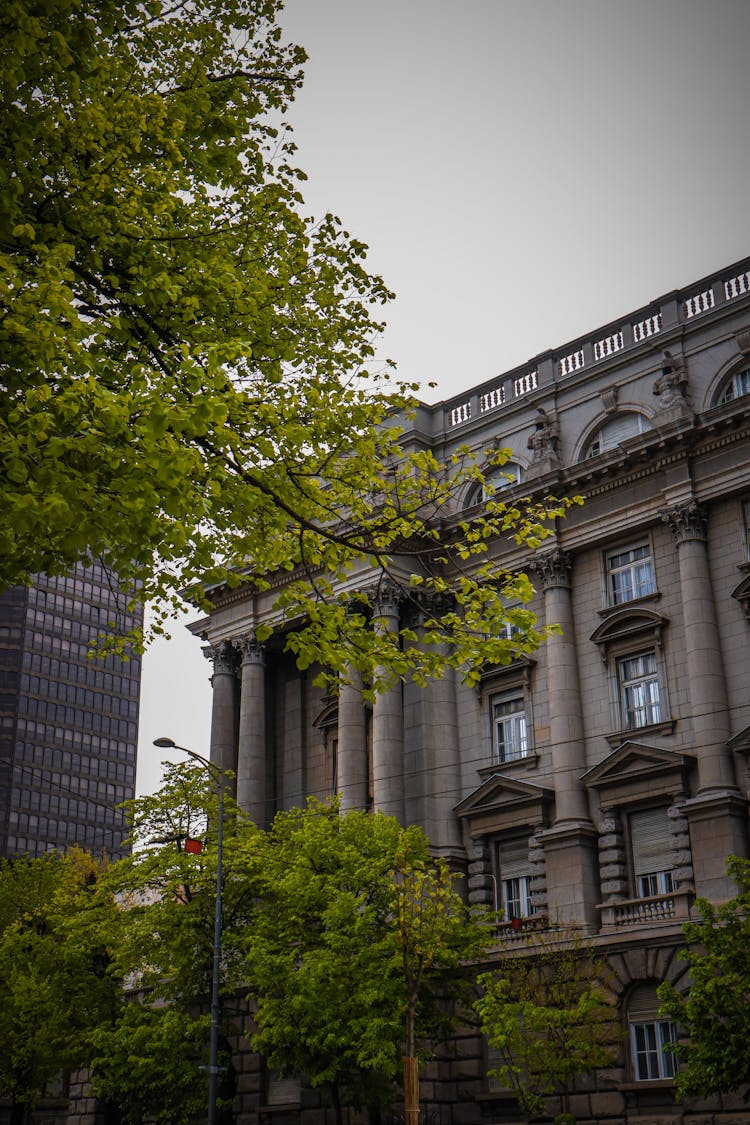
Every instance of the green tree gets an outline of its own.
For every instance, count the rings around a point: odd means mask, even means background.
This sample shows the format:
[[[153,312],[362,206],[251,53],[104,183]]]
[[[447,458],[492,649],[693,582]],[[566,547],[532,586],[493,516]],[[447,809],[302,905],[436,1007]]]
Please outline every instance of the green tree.
[[[319,659],[334,672],[347,665],[430,674],[446,660],[476,670],[485,659],[508,659],[512,646],[499,629],[508,600],[524,605],[532,594],[529,582],[484,563],[489,541],[508,534],[533,547],[567,504],[553,501],[528,510],[494,500],[471,522],[456,520],[442,544],[432,523],[450,513],[456,490],[483,476],[469,461],[440,469],[430,454],[402,455],[392,413],[410,404],[412,390],[369,372],[379,326],[372,314],[391,294],[364,266],[365,248],[330,214],[317,221],[305,216],[293,146],[280,123],[302,76],[303,50],[285,44],[276,20],[282,0],[48,0],[6,0],[0,12],[0,380],[0,587],[26,580],[34,571],[61,572],[77,561],[101,557],[148,600],[177,599],[177,591],[193,587],[196,600],[217,583],[251,581],[261,591],[280,570],[291,576],[278,605],[280,616],[309,623],[291,635],[300,664]],[[346,607],[338,600],[336,579],[363,562],[382,576],[398,554],[401,581],[453,594],[457,611],[431,616],[426,626],[438,643],[426,654],[407,629],[398,639],[372,630],[365,606]],[[516,610],[524,644],[533,648],[542,636],[531,614]]]
[[[413,1055],[415,1039],[432,1037],[447,1020],[444,1005],[451,991],[443,970],[453,966],[482,940],[483,932],[466,913],[442,866],[433,867],[425,835],[415,826],[404,829],[392,818],[355,811],[340,816],[337,806],[310,801],[307,808],[278,814],[255,860],[260,873],[262,907],[246,937],[246,975],[258,1011],[254,1046],[285,1073],[303,1073],[313,1086],[327,1085],[339,1113],[342,1100],[355,1105],[381,1105],[401,1068],[400,1059],[405,1049]],[[459,974],[453,974],[454,992]]]
[[[618,1038],[617,1008],[604,989],[604,962],[577,939],[568,937],[566,944],[551,948],[540,942],[534,950],[504,962],[499,970],[482,974],[477,980],[483,992],[475,1004],[482,1031],[499,1062],[488,1073],[514,1092],[522,1108],[529,1113],[542,1113],[546,1097],[567,1091],[576,1075],[588,1073],[612,1061]]]
[[[27,1122],[49,1082],[64,1072],[88,1064],[92,1032],[101,1022],[110,1023],[120,1001],[121,984],[112,969],[108,940],[116,913],[113,901],[97,889],[102,870],[87,854],[74,849],[66,856],[0,861],[0,955],[4,969],[0,975],[0,1088],[11,1097],[13,1123]]]
[[[668,981],[659,986],[660,1014],[675,1021],[680,1034],[679,1041],[669,1048],[675,1051],[680,1064],[677,1079],[679,1096],[707,1096],[735,1091],[750,1082],[750,959],[750,861],[732,856],[726,867],[739,888],[736,897],[717,907],[701,897],[695,903],[701,919],[682,926],[689,947],[680,954],[689,967],[689,990],[684,994]]]
[[[90,1063],[94,1091],[116,1108],[122,1120],[136,1125],[145,1120],[174,1123],[188,1122],[203,1111],[206,1099],[216,880],[217,786],[195,765],[167,765],[165,782],[158,793],[129,802],[134,853],[110,868],[107,885],[122,907],[111,944],[117,970],[126,983],[127,995],[110,1026],[102,1024],[93,1035]],[[248,924],[254,911],[252,887],[244,872],[237,878],[235,853],[239,840],[257,835],[256,827],[228,802],[225,842],[221,976],[222,1022],[220,1032],[222,1079],[217,1093],[224,1107],[232,1101],[234,1076],[227,1038],[237,1032],[240,1015],[236,1000],[240,986],[240,962],[234,934]],[[187,839],[200,844],[200,851],[187,850]]]

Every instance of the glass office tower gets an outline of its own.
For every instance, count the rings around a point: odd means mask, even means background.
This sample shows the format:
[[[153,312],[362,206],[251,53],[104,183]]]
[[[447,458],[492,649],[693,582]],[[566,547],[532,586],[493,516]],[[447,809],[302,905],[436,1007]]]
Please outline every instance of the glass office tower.
[[[117,858],[124,854],[122,843],[128,832],[118,804],[134,796],[141,662],[139,655],[126,660],[114,656],[92,657],[90,643],[107,630],[125,634],[141,620],[141,610],[128,611],[126,598],[110,573],[97,563],[62,577],[38,576],[31,588],[18,587],[0,595],[0,855],[7,857],[25,854],[35,856],[74,844]]]

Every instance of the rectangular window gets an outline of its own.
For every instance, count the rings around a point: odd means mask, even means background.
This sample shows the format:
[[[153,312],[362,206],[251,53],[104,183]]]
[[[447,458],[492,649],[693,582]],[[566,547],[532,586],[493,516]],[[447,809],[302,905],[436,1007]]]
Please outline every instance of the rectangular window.
[[[617,660],[617,664],[620,695],[622,725],[626,729],[633,729],[659,723],[661,719],[660,694],[655,652],[649,652]]]
[[[656,1019],[645,1022],[631,1023],[631,1038],[635,1075],[637,1081],[665,1079],[675,1077],[675,1058],[672,1053],[665,1050],[666,1044],[676,1041],[675,1028],[671,1022]]]
[[[522,838],[501,843],[498,847],[498,863],[500,878],[501,904],[504,920],[509,921],[515,918],[525,918],[531,914],[530,888],[530,866],[528,854],[528,839]]]
[[[493,705],[494,743],[497,762],[506,762],[525,757],[528,753],[528,735],[525,703],[522,691],[511,695],[495,698]]]
[[[611,605],[618,605],[655,593],[654,571],[649,544],[642,544],[634,547],[617,551],[607,556],[608,594]]]
[[[637,897],[648,897],[670,893],[674,890],[673,873],[673,851],[672,838],[666,807],[660,807],[633,812],[630,817],[630,831],[635,889]]]

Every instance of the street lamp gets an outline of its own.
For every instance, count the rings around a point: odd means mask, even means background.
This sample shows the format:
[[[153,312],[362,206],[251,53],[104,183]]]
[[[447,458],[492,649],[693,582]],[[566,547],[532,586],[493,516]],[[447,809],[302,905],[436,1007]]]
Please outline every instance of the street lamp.
[[[217,1079],[219,1071],[218,1062],[218,1043],[220,1012],[219,985],[222,917],[222,885],[223,879],[222,864],[224,817],[224,778],[220,769],[213,763],[193,750],[178,744],[169,737],[161,737],[154,740],[153,744],[160,748],[176,749],[184,752],[203,766],[218,784],[219,807],[217,833],[217,858],[216,895],[214,925],[212,982],[210,1019],[208,1107],[207,1125],[216,1125]]]

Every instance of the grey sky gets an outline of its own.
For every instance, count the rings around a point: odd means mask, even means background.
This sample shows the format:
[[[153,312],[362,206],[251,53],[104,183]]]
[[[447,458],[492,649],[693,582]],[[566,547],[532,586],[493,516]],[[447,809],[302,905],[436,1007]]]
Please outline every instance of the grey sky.
[[[395,358],[403,377],[438,384],[422,396],[431,401],[451,396],[750,253],[748,218],[750,86],[750,1],[733,0],[287,0],[284,28],[309,51],[305,85],[289,115],[298,145],[298,163],[310,176],[304,191],[310,212],[334,211],[370,248],[369,264],[397,292],[380,356]],[[139,792],[155,786],[160,755],[149,743],[162,733],[204,752],[208,745],[210,690],[200,646],[176,627],[174,640],[162,643],[144,659]]]

